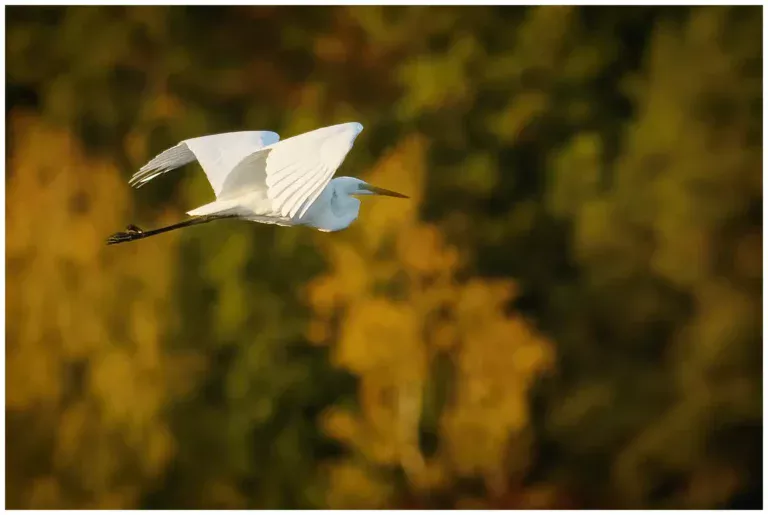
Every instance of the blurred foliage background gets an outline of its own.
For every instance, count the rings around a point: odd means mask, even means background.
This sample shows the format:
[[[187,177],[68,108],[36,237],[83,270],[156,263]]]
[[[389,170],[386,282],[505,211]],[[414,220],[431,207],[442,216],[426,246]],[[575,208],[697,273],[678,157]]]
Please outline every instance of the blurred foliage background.
[[[7,503],[12,508],[758,508],[762,498],[762,18],[761,7],[37,7],[7,7],[6,349]],[[148,159],[185,138],[234,130],[274,130],[285,136],[352,119],[367,127],[340,171],[413,196],[411,201],[366,200],[358,223],[342,233],[326,233],[226,221],[108,248],[104,238],[129,223],[152,227],[175,221],[213,196],[197,164],[167,175],[136,193],[126,181]]]

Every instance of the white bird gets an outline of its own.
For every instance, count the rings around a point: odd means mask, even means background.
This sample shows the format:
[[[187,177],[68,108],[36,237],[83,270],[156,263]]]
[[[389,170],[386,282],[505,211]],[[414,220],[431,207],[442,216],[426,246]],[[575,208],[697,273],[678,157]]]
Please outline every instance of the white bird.
[[[325,232],[338,231],[346,228],[357,219],[361,202],[354,195],[381,195],[408,199],[405,195],[373,186],[357,178],[347,177],[332,178],[364,127],[359,123],[351,122],[318,129],[280,141],[278,134],[270,131],[249,131],[218,134],[188,139],[161,153],[145,165],[130,179],[129,184],[138,188],[158,176],[196,160],[200,163],[216,196],[216,200],[188,212],[191,218],[176,224],[145,232],[133,225],[109,237],[107,244],[127,242],[176,229],[220,219],[231,218],[285,226],[309,226]]]

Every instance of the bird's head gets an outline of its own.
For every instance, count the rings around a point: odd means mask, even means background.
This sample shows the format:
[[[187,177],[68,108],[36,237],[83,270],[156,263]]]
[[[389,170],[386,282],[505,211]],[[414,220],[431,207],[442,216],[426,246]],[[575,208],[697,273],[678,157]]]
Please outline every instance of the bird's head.
[[[409,198],[408,196],[386,189],[377,187],[357,178],[349,177],[340,177],[334,180],[341,188],[343,192],[349,195],[370,195],[387,196],[399,198]]]

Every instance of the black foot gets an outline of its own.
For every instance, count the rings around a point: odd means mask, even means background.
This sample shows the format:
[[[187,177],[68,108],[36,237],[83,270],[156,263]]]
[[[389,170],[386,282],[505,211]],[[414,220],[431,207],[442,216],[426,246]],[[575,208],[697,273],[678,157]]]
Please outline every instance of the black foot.
[[[107,240],[107,245],[110,245],[125,242],[132,241],[143,237],[143,230],[135,225],[131,224],[126,227],[126,231],[116,233],[110,236]]]
[[[107,240],[107,245],[111,245],[119,243],[131,241],[136,238],[134,236],[135,233],[122,232],[118,232],[110,236]]]

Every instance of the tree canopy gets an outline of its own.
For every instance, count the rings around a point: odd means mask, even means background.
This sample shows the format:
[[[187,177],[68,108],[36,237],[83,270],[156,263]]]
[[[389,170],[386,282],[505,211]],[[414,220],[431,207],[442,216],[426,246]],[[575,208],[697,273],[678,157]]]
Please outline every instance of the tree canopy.
[[[762,498],[762,19],[759,7],[380,7],[13,6],[7,8],[6,357],[7,484],[8,508],[758,508]],[[167,175],[136,193],[126,180],[152,156],[186,138],[235,130],[275,130],[283,137],[347,120],[366,126],[339,172],[408,194],[411,200],[365,199],[358,222],[339,234],[224,221],[115,247],[104,246],[105,237],[130,222],[153,227],[173,222],[213,196],[196,163]]]

